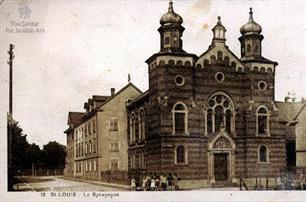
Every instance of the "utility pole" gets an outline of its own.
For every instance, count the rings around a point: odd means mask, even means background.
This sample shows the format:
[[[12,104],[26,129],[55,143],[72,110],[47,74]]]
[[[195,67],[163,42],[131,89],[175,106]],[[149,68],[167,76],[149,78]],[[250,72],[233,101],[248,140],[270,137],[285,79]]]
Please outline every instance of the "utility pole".
[[[13,185],[14,169],[12,163],[12,131],[10,125],[13,121],[13,66],[14,52],[13,54],[14,45],[12,44],[10,44],[10,48],[8,52],[9,56],[8,65],[9,63],[9,110],[7,127],[8,131],[8,146],[7,144],[8,152],[8,191],[13,191]]]
[[[9,68],[9,112],[12,117],[13,115],[13,102],[12,104],[13,96],[13,60],[15,56],[14,55],[13,50],[15,46],[12,44],[10,44],[10,50],[8,51],[9,57],[9,62],[8,60]]]

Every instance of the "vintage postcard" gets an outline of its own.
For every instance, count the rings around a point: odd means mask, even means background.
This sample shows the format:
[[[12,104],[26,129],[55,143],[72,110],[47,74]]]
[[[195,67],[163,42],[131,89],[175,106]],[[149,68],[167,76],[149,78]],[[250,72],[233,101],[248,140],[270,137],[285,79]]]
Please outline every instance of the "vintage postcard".
[[[59,0],[0,0],[1,152],[1,201],[228,201],[306,201],[306,10],[306,2],[301,0],[234,0]]]

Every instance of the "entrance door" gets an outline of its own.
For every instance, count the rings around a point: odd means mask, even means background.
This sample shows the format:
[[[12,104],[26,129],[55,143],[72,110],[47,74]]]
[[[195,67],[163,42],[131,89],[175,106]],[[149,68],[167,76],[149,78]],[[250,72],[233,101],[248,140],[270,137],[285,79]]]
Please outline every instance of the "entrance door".
[[[215,180],[218,181],[227,181],[227,168],[228,170],[227,162],[227,158],[228,154],[226,153],[215,153],[214,156],[214,172]]]

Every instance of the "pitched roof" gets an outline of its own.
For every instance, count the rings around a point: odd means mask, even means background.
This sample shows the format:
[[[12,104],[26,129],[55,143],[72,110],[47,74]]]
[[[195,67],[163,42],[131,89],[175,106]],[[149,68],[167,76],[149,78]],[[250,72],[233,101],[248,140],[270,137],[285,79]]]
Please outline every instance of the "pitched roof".
[[[131,86],[137,90],[140,94],[143,94],[143,92],[132,83],[130,81],[127,85],[122,88],[116,93],[112,96],[108,96],[110,97],[105,101],[98,105],[95,109],[84,116],[83,115],[82,120],[84,120],[90,117],[98,111],[100,110],[98,109],[109,102],[118,95],[130,86]]]
[[[241,61],[246,62],[258,62],[267,64],[271,64],[278,65],[278,63],[270,60],[261,56],[243,56],[245,57],[241,58]]]
[[[143,94],[143,92],[132,83],[130,81],[127,85],[120,89],[117,93],[112,96],[101,105],[100,107],[104,105],[110,101],[115,97],[118,95],[130,86],[131,86],[137,90],[140,94]]]
[[[302,112],[304,110],[305,112],[306,108],[306,102],[303,107],[301,109],[297,114],[294,119],[295,120],[297,120],[299,116]]]
[[[86,114],[82,112],[69,112],[68,115],[68,123],[66,124],[74,124],[74,125],[79,123],[84,115]]]
[[[295,121],[297,121],[297,119],[299,115],[304,110],[306,110],[306,103],[300,102],[275,102],[276,106],[279,110],[279,114],[282,121],[290,122]]]
[[[128,103],[127,107],[131,107],[132,106],[136,103],[141,102],[141,101],[149,98],[149,90],[146,91],[134,99],[130,102]]]

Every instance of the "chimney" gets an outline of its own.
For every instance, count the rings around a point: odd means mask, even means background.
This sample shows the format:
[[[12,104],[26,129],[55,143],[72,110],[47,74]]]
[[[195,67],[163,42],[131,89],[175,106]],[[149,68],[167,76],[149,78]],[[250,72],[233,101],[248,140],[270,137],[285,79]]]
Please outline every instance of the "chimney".
[[[112,97],[115,93],[115,88],[111,88],[111,95]]]

